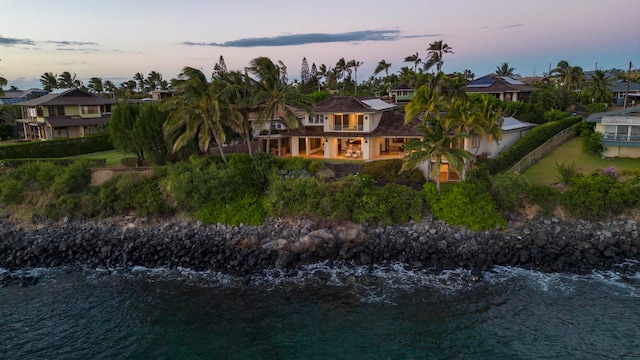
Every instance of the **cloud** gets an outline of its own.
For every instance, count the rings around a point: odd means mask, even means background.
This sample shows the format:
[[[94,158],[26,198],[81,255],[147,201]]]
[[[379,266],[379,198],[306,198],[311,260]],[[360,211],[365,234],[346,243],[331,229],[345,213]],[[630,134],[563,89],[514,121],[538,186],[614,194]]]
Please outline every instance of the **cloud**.
[[[511,24],[513,25],[510,25],[499,27],[503,29],[510,28],[521,27],[525,25],[523,24]]]
[[[377,41],[391,41],[403,38],[408,38],[434,36],[440,35],[412,35],[400,36],[400,30],[365,30],[359,31],[331,34],[324,33],[292,34],[282,35],[273,37],[253,38],[247,38],[229,41],[222,43],[209,42],[211,43],[184,41],[182,45],[193,46],[239,47],[244,48],[265,46],[270,47],[299,45],[319,43],[342,42]]]
[[[0,46],[4,46],[23,45],[36,45],[34,44],[36,43],[29,39],[5,38],[7,37],[0,36]]]
[[[55,41],[49,40],[51,41],[45,41],[45,43],[52,44],[53,44],[60,47],[69,46],[99,46],[99,44],[94,42],[87,42],[67,41]]]

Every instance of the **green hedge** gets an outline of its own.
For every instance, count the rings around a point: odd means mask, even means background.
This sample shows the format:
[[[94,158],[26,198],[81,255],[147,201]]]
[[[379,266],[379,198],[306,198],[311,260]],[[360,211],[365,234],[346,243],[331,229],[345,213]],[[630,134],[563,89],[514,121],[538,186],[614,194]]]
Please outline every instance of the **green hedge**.
[[[583,119],[578,116],[574,116],[557,121],[547,123],[534,128],[526,134],[512,146],[505,150],[497,157],[482,164],[481,166],[486,168],[492,175],[505,171],[509,169],[525,156],[543,144],[561,131],[574,125]]]
[[[43,162],[50,163],[56,165],[62,166],[66,166],[70,165],[79,161],[83,161],[87,162],[92,166],[102,166],[106,165],[107,159],[64,159],[30,158],[26,159],[12,159],[4,160],[0,161],[0,166],[15,168],[23,165],[28,163],[39,162]]]
[[[113,147],[107,134],[77,138],[56,140],[44,141],[35,141],[0,147],[0,159],[14,159],[37,158],[56,158],[72,156],[103,151],[112,150]]]

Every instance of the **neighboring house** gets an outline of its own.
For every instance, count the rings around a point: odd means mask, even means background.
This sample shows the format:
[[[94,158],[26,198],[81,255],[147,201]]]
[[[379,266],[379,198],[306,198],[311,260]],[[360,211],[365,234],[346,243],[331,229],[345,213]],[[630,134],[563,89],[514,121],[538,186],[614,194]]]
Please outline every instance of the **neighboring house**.
[[[520,81],[506,76],[501,76],[494,74],[489,74],[468,83],[465,89],[467,93],[489,94],[497,98],[502,101],[525,102],[529,102],[531,98],[531,92],[537,89]]]
[[[615,106],[624,106],[624,102],[625,96],[627,89],[627,80],[618,80],[611,83],[607,86],[609,90],[611,90],[613,94],[613,98],[612,101]],[[629,98],[628,102],[631,106],[635,106],[636,104],[640,104],[640,84],[633,82],[629,82]]]
[[[175,90],[155,90],[151,92],[152,97],[151,99],[155,101],[159,101],[175,96],[176,94]]]
[[[40,97],[49,93],[48,91],[43,90],[35,88],[33,88],[26,90],[12,90],[12,89],[4,91],[4,96],[0,97],[0,105],[12,105],[28,100]]]
[[[520,77],[515,80],[517,80],[527,85],[543,84],[547,84],[550,83],[550,79],[548,77],[544,76],[532,76],[530,77]]]
[[[388,90],[391,100],[395,103],[406,103],[410,101],[413,97],[415,93],[415,89],[412,88],[405,83],[402,83]]]
[[[622,109],[604,112],[590,115],[586,121],[595,123],[595,131],[602,134],[603,151],[601,156],[608,157],[640,158],[640,106],[635,106]]]
[[[249,120],[251,124],[252,136],[261,140],[260,149],[269,149],[275,155],[280,156],[291,153],[290,138],[281,134],[288,130],[283,109],[280,106],[273,115],[271,121],[265,120],[259,123],[257,121],[258,113],[249,113]],[[307,113],[292,106],[286,107],[294,113],[298,120],[298,126],[306,124],[310,122],[319,121],[317,117],[310,119]],[[268,136],[268,132],[270,123],[272,127],[271,142],[270,147],[266,144]]]
[[[16,103],[22,107],[23,119],[16,120],[18,124],[22,124],[26,140],[49,140],[57,138],[71,138],[100,133],[98,126],[106,123],[110,120],[111,107],[115,104],[115,100],[106,98],[77,89],[58,89],[58,90],[34,99]]]

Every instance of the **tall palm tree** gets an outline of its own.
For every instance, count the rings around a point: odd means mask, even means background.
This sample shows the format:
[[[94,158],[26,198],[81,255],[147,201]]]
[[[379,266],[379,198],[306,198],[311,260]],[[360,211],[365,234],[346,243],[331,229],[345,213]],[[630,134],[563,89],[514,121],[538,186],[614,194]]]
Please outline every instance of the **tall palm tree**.
[[[415,54],[408,56],[404,59],[404,62],[409,62],[414,63],[414,72],[418,71],[417,70],[417,66],[422,62],[422,60],[419,56],[419,54],[417,51]]]
[[[4,96],[4,92],[3,87],[7,85],[8,83],[8,82],[5,78],[1,77],[0,78],[0,96]]]
[[[454,99],[460,99],[464,101],[468,100],[466,90],[466,82],[462,78],[457,76],[452,77],[448,77],[440,77],[442,94],[450,101],[454,101]],[[436,78],[435,74],[433,77]]]
[[[137,84],[138,90],[139,92],[144,93],[146,92],[145,85],[145,75],[140,72],[139,72],[134,75],[133,80],[135,80]]]
[[[606,73],[601,70],[595,70],[587,86],[586,91],[587,96],[594,102],[600,102],[610,104],[612,101],[613,95],[611,91],[608,87],[609,83],[609,79],[606,78]]]
[[[441,72],[443,62],[443,58],[444,54],[448,54],[449,53],[453,54],[452,47],[448,46],[448,44],[444,43],[443,40],[432,42],[427,49],[428,53],[426,64],[431,65],[428,67],[435,65],[437,72]]]
[[[256,90],[253,97],[253,104],[259,111],[257,122],[258,125],[268,123],[267,146],[270,147],[271,137],[271,132],[275,115],[278,110],[282,110],[284,116],[281,120],[286,122],[288,127],[291,128],[298,126],[298,120],[296,115],[290,106],[306,111],[307,113],[311,113],[311,105],[309,100],[284,81],[282,65],[276,65],[267,57],[259,57],[252,60],[251,61],[247,71],[258,77],[256,85]]]
[[[358,86],[357,79],[357,70],[362,64],[363,66],[363,62],[355,60],[350,60],[347,64],[347,68],[353,68],[354,70],[355,91],[355,94],[357,94],[357,84]]]
[[[403,160],[402,171],[413,169],[425,162],[433,162],[432,170],[430,174],[431,178],[435,177],[437,193],[440,193],[440,182],[441,166],[445,159],[450,167],[462,175],[464,164],[473,156],[467,150],[457,147],[468,135],[459,131],[460,127],[455,117],[441,115],[448,108],[438,92],[425,86],[421,86],[405,109],[405,123],[409,123],[417,116],[421,116],[421,123],[414,129],[422,135],[422,139],[412,139],[404,146],[408,153]]]
[[[373,75],[375,76],[384,70],[387,77],[389,76],[388,71],[392,64],[391,63],[387,63],[386,60],[382,59],[383,60],[380,60],[375,69]]]
[[[95,94],[102,95],[104,92],[104,88],[102,78],[97,77],[93,77],[89,80],[88,84],[88,88],[90,92]]]
[[[252,130],[249,118],[250,113],[257,111],[252,102],[252,97],[255,91],[256,87],[255,81],[246,73],[242,73],[238,71],[232,71],[230,72],[218,72],[215,80],[221,82],[222,91],[221,96],[228,109],[226,122],[225,123],[240,135],[247,144],[250,157],[253,156],[253,150],[251,144],[251,136]]]
[[[66,70],[58,76],[58,87],[61,88],[80,88],[82,85],[82,81],[76,79],[76,73],[72,74]]]
[[[463,76],[465,80],[470,81],[471,81],[475,78],[475,74],[470,70],[469,69],[465,69],[463,72]]]
[[[477,155],[477,152],[481,145],[483,140],[487,135],[491,135],[492,138],[497,144],[502,137],[502,126],[504,119],[500,113],[500,109],[497,105],[494,98],[491,95],[485,94],[481,96],[481,101],[473,105],[473,112],[475,120],[478,125],[475,129],[479,135],[479,142],[474,155]]]
[[[209,82],[201,70],[189,67],[185,67],[174,82],[174,87],[179,95],[166,99],[162,108],[170,111],[169,117],[163,128],[165,135],[181,134],[176,138],[173,148],[173,153],[185,146],[191,139],[196,139],[199,149],[203,154],[208,151],[211,140],[215,141],[224,162],[226,162],[223,146],[225,139],[222,116],[223,104],[220,100],[220,90],[218,84],[214,81]]]
[[[508,62],[505,62],[498,66],[497,67],[496,75],[502,76],[513,77],[514,75],[515,68],[511,67],[510,67]]]
[[[114,83],[110,80],[105,80],[103,84],[103,86],[105,93],[110,95],[113,97],[115,97],[115,95],[117,88]]]
[[[39,80],[42,86],[43,90],[47,91],[51,91],[58,88],[58,84],[57,75],[55,75],[51,72],[45,72],[40,78]]]

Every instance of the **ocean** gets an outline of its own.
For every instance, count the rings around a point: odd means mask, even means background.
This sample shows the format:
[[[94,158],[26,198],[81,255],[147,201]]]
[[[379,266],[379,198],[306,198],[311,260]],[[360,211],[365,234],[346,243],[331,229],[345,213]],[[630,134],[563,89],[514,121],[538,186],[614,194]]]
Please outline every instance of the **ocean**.
[[[74,268],[32,269],[10,272],[0,269],[0,276],[37,277],[38,283],[28,286],[14,284],[0,288],[0,359],[640,359],[640,274],[613,270],[586,275],[550,274],[508,267],[498,267],[482,274],[482,280],[475,282],[467,270],[455,270],[436,274],[427,270],[415,271],[398,264],[363,267],[341,264],[319,263],[287,272],[269,271],[246,278],[239,278],[212,272],[196,272],[185,269],[90,269]],[[639,263],[626,263],[636,269]]]

